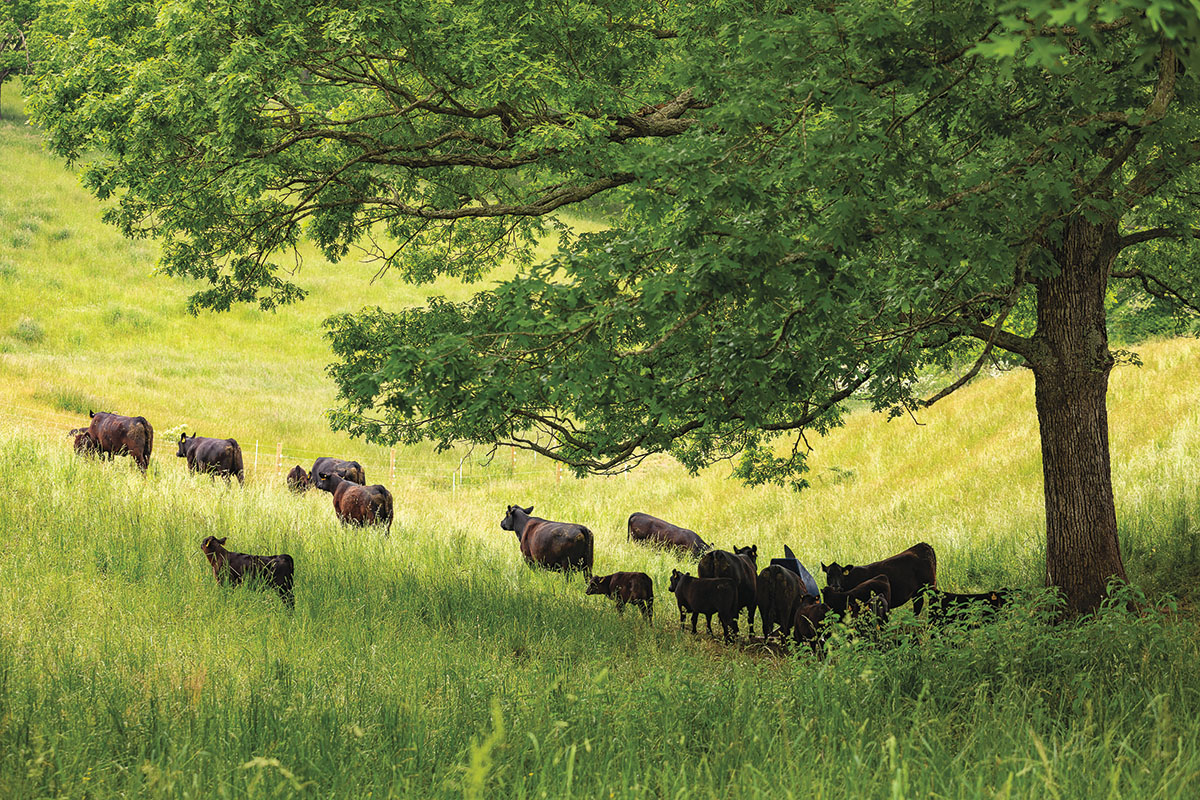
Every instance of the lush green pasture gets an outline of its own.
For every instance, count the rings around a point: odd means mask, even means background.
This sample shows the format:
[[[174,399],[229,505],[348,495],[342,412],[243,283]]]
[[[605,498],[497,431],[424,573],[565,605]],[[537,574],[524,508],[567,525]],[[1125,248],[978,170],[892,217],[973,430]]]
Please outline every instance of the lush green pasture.
[[[300,274],[310,298],[275,315],[249,309],[193,319],[185,311],[188,283],[153,275],[154,247],[125,241],[96,220],[100,209],[19,119],[19,94],[6,84],[0,136],[0,523],[8,542],[0,551],[0,798],[67,797],[838,797],[1194,797],[1200,787],[1200,683],[1192,587],[1199,576],[1200,346],[1186,339],[1139,347],[1145,366],[1115,371],[1110,406],[1118,514],[1130,576],[1160,607],[1167,592],[1182,597],[1186,611],[1133,616],[1121,606],[1087,623],[1049,627],[1038,618],[1036,595],[992,627],[933,636],[902,611],[878,644],[842,636],[825,662],[680,634],[665,577],[686,562],[624,541],[625,518],[640,509],[694,528],[717,546],[757,543],[764,561],[789,543],[807,563],[872,560],[924,539],[937,549],[942,587],[963,591],[1040,583],[1043,546],[1041,475],[1030,377],[1020,371],[983,379],[912,421],[859,413],[816,448],[809,491],[739,487],[720,466],[692,478],[664,459],[619,478],[575,480],[524,454],[481,468],[482,453],[399,450],[394,482],[387,452],[330,433],[321,414],[332,402],[319,320],[340,309],[416,302],[433,291],[460,297],[471,289],[449,283],[412,288],[352,260],[332,266],[310,252]],[[507,502],[593,528],[598,572],[637,568],[653,575],[659,598],[652,626],[582,593],[581,581],[531,571],[519,561],[515,538],[497,527]],[[278,440],[294,462],[328,452],[358,457],[397,497],[392,537],[339,528],[326,495],[285,493],[273,462]],[[88,407],[147,415],[159,433],[148,477],[126,464],[76,459],[62,431],[85,421]],[[208,534],[228,535],[231,549],[295,556],[298,606],[289,614],[272,594],[216,587],[197,545]],[[166,433],[183,425],[203,435],[235,436],[248,452],[260,442],[260,465],[243,489],[188,476]],[[466,484],[452,492],[450,473],[466,456]]]
[[[994,626],[933,637],[903,612],[880,644],[843,639],[824,663],[806,655],[783,658],[678,632],[663,580],[676,559],[632,546],[608,523],[596,524],[599,567],[645,569],[656,578],[659,611],[652,626],[583,595],[581,582],[530,570],[519,561],[513,537],[498,530],[500,492],[453,501],[430,494],[408,500],[391,538],[339,529],[324,495],[294,496],[267,484],[241,490],[165,468],[145,479],[125,465],[76,460],[55,443],[11,432],[0,439],[0,520],[10,540],[0,556],[0,791],[4,797],[436,797],[445,796],[564,797],[1190,797],[1200,774],[1200,686],[1196,631],[1192,619],[1156,613],[1140,618],[1115,608],[1086,625],[1050,627],[1021,607]],[[297,606],[290,614],[272,593],[218,588],[197,547],[207,534],[219,534],[252,551],[293,553],[297,564]],[[607,520],[662,497],[652,481],[579,482],[545,500],[576,518]],[[746,506],[743,541],[771,525],[772,509]],[[987,548],[974,555],[987,575],[1006,572]]]

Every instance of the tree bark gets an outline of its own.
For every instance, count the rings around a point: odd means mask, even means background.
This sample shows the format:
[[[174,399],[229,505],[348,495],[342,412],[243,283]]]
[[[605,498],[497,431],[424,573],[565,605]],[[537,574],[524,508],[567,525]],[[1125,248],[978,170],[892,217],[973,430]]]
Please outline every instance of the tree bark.
[[[1114,361],[1108,347],[1104,301],[1108,279],[1119,248],[1116,224],[1096,225],[1075,218],[1068,223],[1061,243],[1050,248],[1061,270],[1057,275],[1037,280],[1038,327],[1034,340],[1036,351],[1031,363],[1035,376],[1035,396],[1042,446],[1047,533],[1046,584],[1063,590],[1069,616],[1095,611],[1105,595],[1107,584],[1114,577],[1126,579],[1120,551],[1111,478],[1106,399],[1108,380]]]

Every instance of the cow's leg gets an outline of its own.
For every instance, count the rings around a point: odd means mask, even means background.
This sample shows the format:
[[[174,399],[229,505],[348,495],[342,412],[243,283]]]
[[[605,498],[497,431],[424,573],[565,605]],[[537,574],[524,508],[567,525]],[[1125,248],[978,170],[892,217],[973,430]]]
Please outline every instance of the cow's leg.
[[[756,605],[752,604],[747,607],[748,615],[748,624],[749,628],[748,632],[748,636],[752,636],[754,628],[754,621],[756,609]]]
[[[691,629],[693,634],[697,634],[697,624],[698,620],[699,612],[693,612],[692,617],[691,625]]]
[[[711,625],[711,621],[712,613],[708,613],[706,616],[706,620],[707,630],[710,636],[714,636],[714,634]]]
[[[924,605],[926,586],[921,586],[915,594],[914,594],[912,602],[914,615],[919,615]]]
[[[683,603],[679,603],[679,609],[681,629],[682,630],[686,629],[685,612]]]
[[[625,609],[626,602],[624,598],[618,595],[616,598],[616,605],[618,613],[622,617]]]

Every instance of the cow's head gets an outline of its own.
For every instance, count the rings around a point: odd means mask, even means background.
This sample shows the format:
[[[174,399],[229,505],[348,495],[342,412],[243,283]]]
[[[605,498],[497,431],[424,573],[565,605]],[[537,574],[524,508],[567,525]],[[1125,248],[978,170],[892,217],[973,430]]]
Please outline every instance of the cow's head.
[[[592,576],[588,582],[585,591],[586,595],[608,594],[610,590],[611,576]]]
[[[177,457],[184,457],[187,455],[186,444],[188,441],[188,436],[185,431],[178,442]],[[193,434],[193,440],[195,437]]]
[[[98,452],[98,444],[88,428],[78,428],[70,431],[70,435],[74,436],[74,450],[79,454],[83,455]]]
[[[333,492],[343,479],[335,473],[326,472],[322,471],[316,475],[316,480],[312,482],[319,489],[328,492]]]
[[[828,565],[821,563],[821,569],[825,572],[827,586],[837,591],[842,591],[848,574],[853,569],[853,565],[849,564],[841,566],[834,562]]]
[[[672,570],[669,585],[669,591],[674,592],[679,585],[681,578],[685,575],[677,570]]]
[[[735,547],[735,554],[742,556],[747,556],[751,561],[751,562],[756,564],[757,552],[757,546],[755,545],[745,547]]]
[[[218,538],[213,536],[208,536],[201,542],[201,549],[206,555],[222,551],[223,546],[227,540],[227,537]]]
[[[506,514],[500,524],[501,529],[514,532],[520,540],[521,530],[518,529],[519,521],[519,517],[523,516],[527,518],[532,514],[533,507],[523,508],[517,505],[509,505],[506,510]],[[521,528],[525,527],[521,524]]]

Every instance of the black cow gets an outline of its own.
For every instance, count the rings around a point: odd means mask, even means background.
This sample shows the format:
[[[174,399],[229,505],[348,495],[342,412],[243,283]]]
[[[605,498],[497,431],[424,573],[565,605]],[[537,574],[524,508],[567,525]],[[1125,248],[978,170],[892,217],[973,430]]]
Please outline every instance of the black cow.
[[[1008,602],[1009,590],[1002,589],[981,593],[955,593],[932,590],[925,591],[925,599],[929,606],[929,621],[934,624],[942,624],[956,617],[965,618],[971,614],[970,608],[975,607],[981,608],[980,619],[985,620],[993,618],[998,610]]]
[[[551,521],[531,516],[534,507],[524,508],[510,504],[499,526],[504,530],[514,532],[518,539],[522,555],[531,564],[554,570],[560,570],[569,575],[571,571],[580,570],[590,578],[593,565],[594,540],[592,532],[585,526],[573,523]]]
[[[676,595],[680,614],[681,628],[685,627],[685,612],[692,612],[691,632],[696,633],[699,614],[705,614],[708,632],[712,636],[711,615],[716,612],[722,625],[726,643],[732,641],[732,635],[737,633],[738,591],[736,581],[726,578],[697,578],[673,569],[668,589]]]
[[[846,591],[838,591],[828,586],[823,591],[822,599],[829,609],[843,616],[857,616],[864,608],[870,608],[881,622],[885,620],[892,605],[892,591],[888,575],[879,575],[858,584]]]
[[[735,548],[733,553],[721,550],[711,550],[702,556],[698,565],[698,573],[701,578],[728,578],[734,580],[737,587],[738,613],[743,608],[748,610],[749,633],[753,635],[754,619],[757,601],[756,586],[757,566],[756,568],[757,545],[747,547]]]
[[[308,490],[312,485],[309,473],[304,470],[302,466],[297,465],[286,475],[286,483],[289,490],[298,493],[302,493]]]
[[[785,638],[789,635],[793,622],[794,611],[797,601],[806,594],[800,576],[780,565],[769,565],[758,574],[756,581],[757,606],[761,617],[764,638],[771,637],[776,624],[780,627],[780,635]]]
[[[177,457],[186,458],[189,470],[193,472],[209,473],[214,476],[224,476],[228,482],[234,476],[244,485],[244,473],[242,451],[237,441],[233,439],[220,439],[208,437],[188,436],[185,432],[178,443]]]
[[[147,469],[153,446],[153,428],[144,417],[129,417],[106,412],[90,412],[91,422],[88,429],[89,436],[94,443],[96,452],[109,458],[119,455],[130,455],[143,472]]]
[[[837,591],[845,591],[873,577],[887,575],[891,586],[890,608],[896,608],[913,599],[914,613],[920,613],[924,599],[921,590],[926,587],[936,588],[936,556],[932,547],[923,541],[900,553],[876,562],[862,566],[845,565],[840,567],[836,562],[829,565],[821,564],[827,579],[827,586]]]
[[[331,473],[319,473],[315,486],[319,489],[331,493],[334,508],[339,520],[345,525],[365,526],[370,525],[386,525],[385,534],[390,534],[390,529],[393,519],[393,499],[391,493],[382,485],[364,486]]]
[[[201,548],[207,559],[218,582],[223,583],[227,580],[237,586],[248,577],[258,577],[278,592],[287,606],[294,607],[293,581],[294,577],[294,561],[290,555],[285,554],[262,556],[231,552],[224,548],[227,537],[218,538],[210,536],[202,540]]]
[[[692,530],[680,527],[648,514],[637,512],[628,517],[627,534],[629,541],[647,542],[685,551],[698,558],[709,549],[707,544]]]
[[[359,462],[343,460],[331,457],[319,457],[315,461],[310,474],[310,480],[317,488],[321,488],[318,481],[319,476],[323,473],[331,474],[364,486],[366,485],[365,470]],[[329,488],[324,491],[333,491]]]
[[[592,576],[588,583],[584,594],[591,595],[601,594],[615,599],[618,612],[622,614],[627,603],[631,603],[640,609],[648,621],[653,619],[653,584],[649,575],[639,572],[618,572],[605,576]]]

